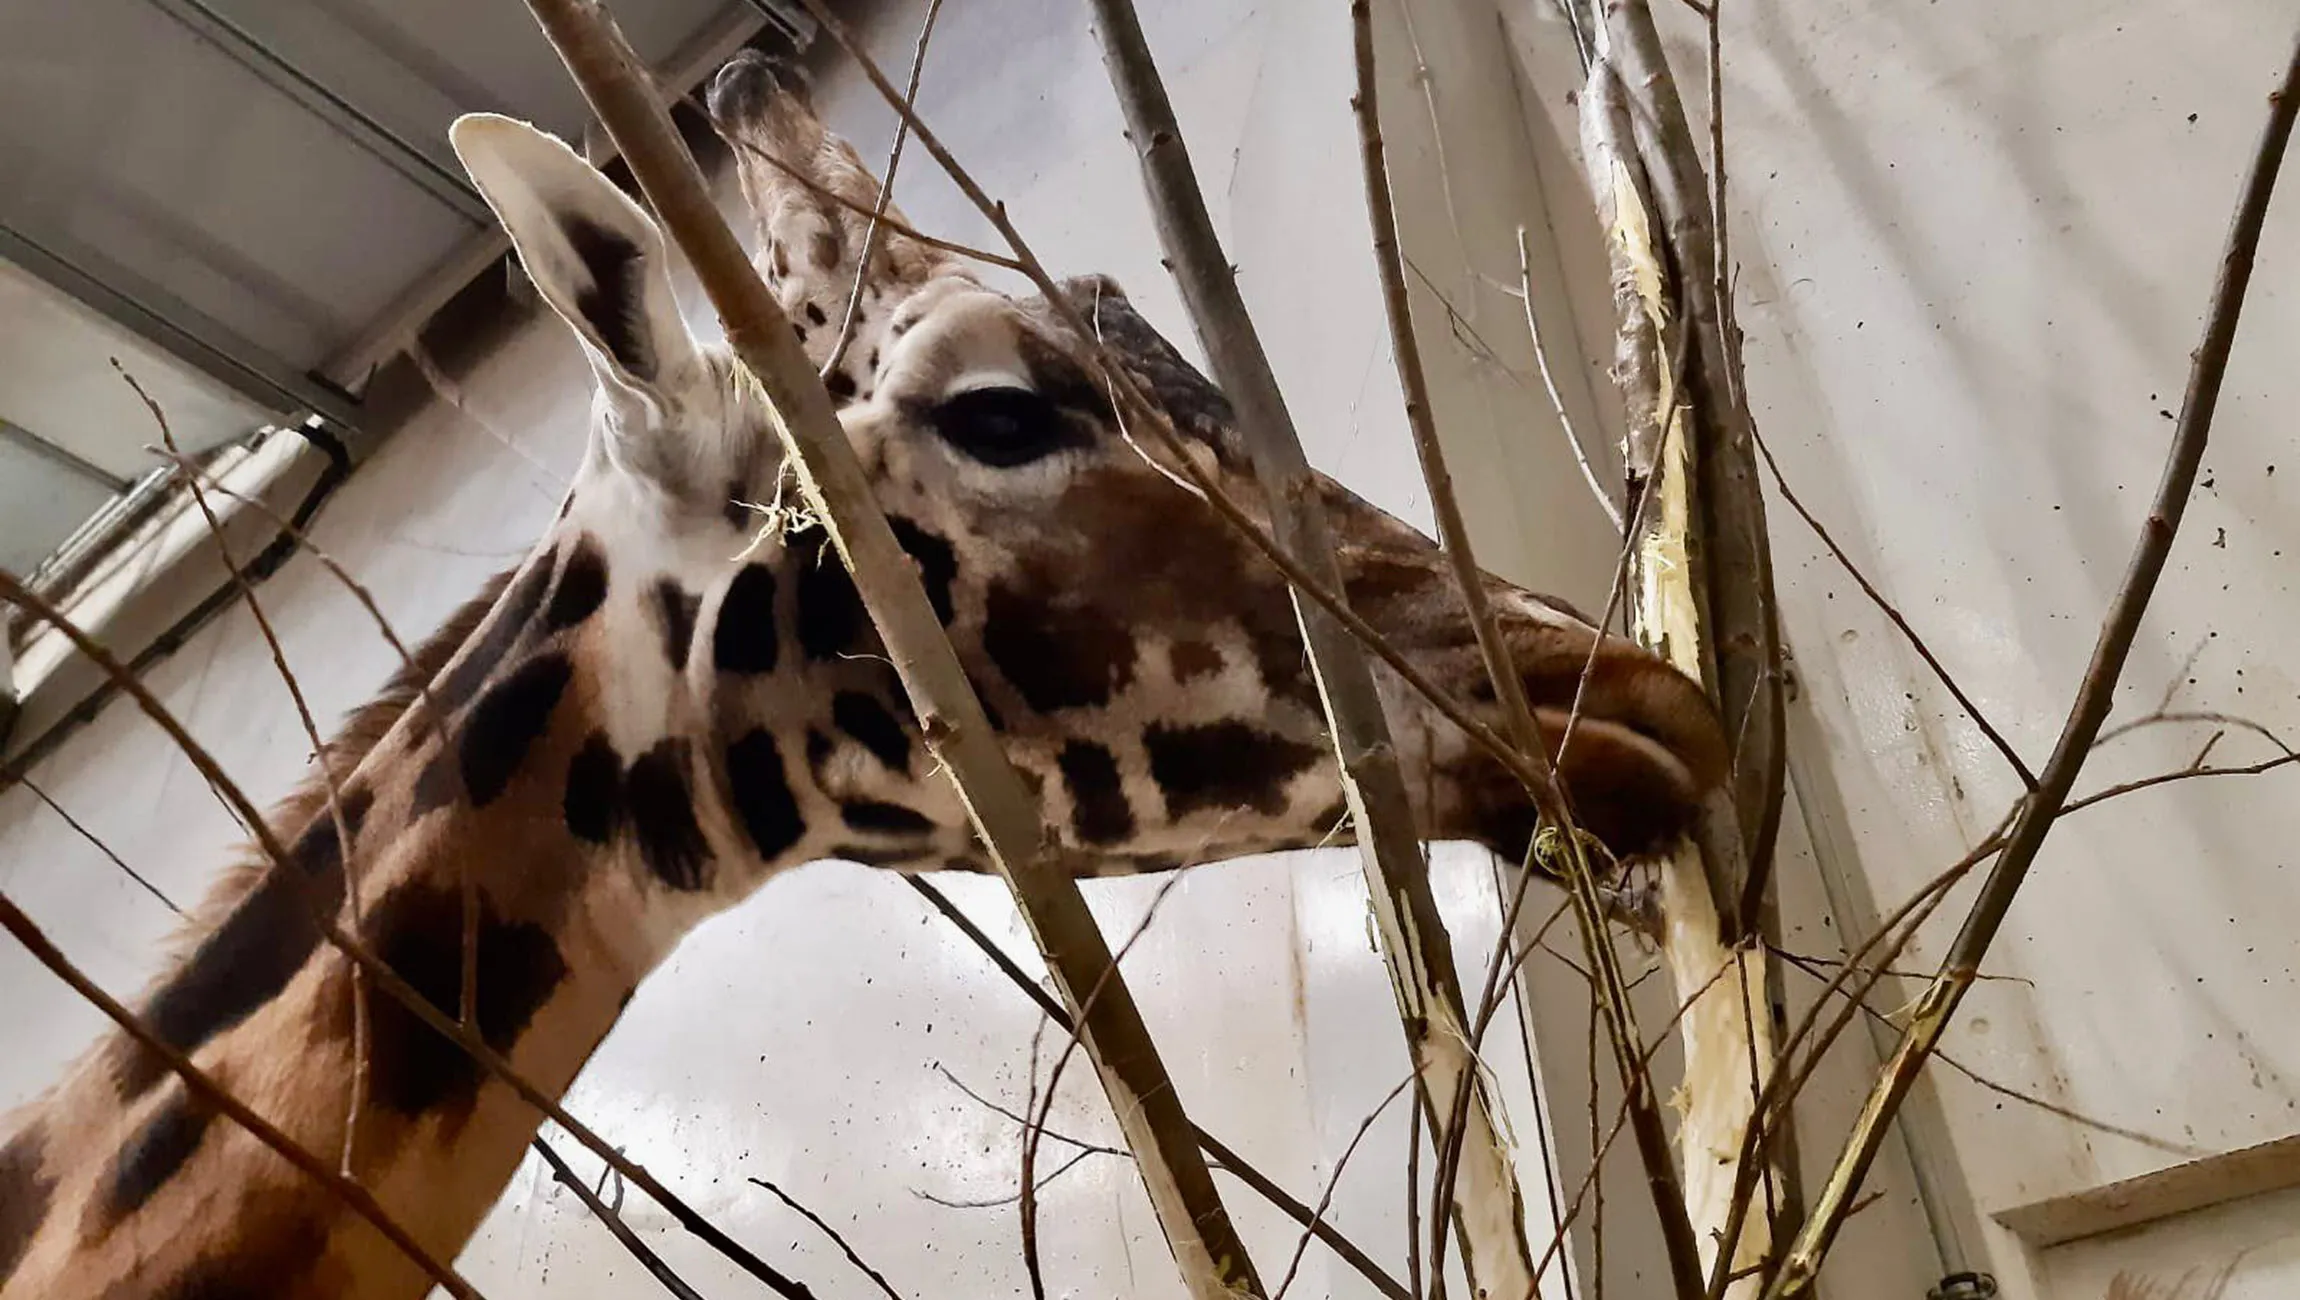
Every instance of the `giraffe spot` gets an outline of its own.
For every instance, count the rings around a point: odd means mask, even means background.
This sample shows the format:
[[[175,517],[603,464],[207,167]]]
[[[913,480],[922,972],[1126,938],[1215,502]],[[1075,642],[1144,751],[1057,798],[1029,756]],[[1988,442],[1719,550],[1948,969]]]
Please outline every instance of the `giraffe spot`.
[[[461,788],[459,772],[454,754],[444,748],[431,756],[417,776],[411,792],[410,822],[418,820],[438,809],[452,805],[458,797]]]
[[[212,1107],[191,1097],[180,1085],[162,1100],[154,1114],[128,1140],[114,1158],[99,1200],[93,1206],[95,1235],[106,1233],[143,1205],[181,1171],[202,1144],[217,1114]]]
[[[993,662],[1030,707],[1044,714],[1065,708],[1102,706],[1132,681],[1135,641],[1129,630],[1090,609],[1063,607],[1027,597],[1002,582],[989,589],[983,642]]]
[[[796,844],[805,830],[777,743],[771,733],[763,729],[752,729],[726,748],[726,771],[735,810],[760,858],[770,861],[778,859]]]
[[[433,694],[443,709],[454,710],[470,699],[515,648],[538,610],[551,574],[552,563],[549,556],[537,557],[513,582],[484,624],[476,642],[470,645]]]
[[[1073,829],[1084,844],[1109,844],[1129,838],[1135,831],[1135,818],[1124,791],[1116,758],[1107,747],[1089,741],[1072,739],[1058,755],[1058,767],[1073,796]]]
[[[580,217],[567,216],[560,223],[562,233],[587,272],[589,284],[575,293],[576,311],[589,326],[609,356],[629,374],[643,381],[655,378],[655,362],[643,324],[640,271],[643,254],[637,244],[606,227]]]
[[[477,1099],[482,1069],[461,1046],[434,1030],[394,997],[370,999],[371,1087],[376,1103],[408,1117],[443,1112],[451,1127],[460,1125]],[[370,911],[367,929],[377,956],[440,1014],[453,1021],[460,1013],[464,915],[462,892],[452,883],[413,879],[391,890]],[[508,1056],[521,1034],[568,973],[565,961],[551,935],[538,924],[504,919],[483,895],[478,904],[474,1019],[482,1042]]]
[[[827,390],[833,398],[841,402],[851,401],[858,392],[857,382],[842,365],[823,380]]]
[[[202,940],[188,961],[163,983],[144,1011],[146,1022],[162,1042],[187,1056],[279,995],[319,943],[319,934],[301,892],[284,872],[271,869],[223,923]],[[123,1035],[114,1073],[124,1100],[133,1101],[170,1073],[160,1057]],[[330,870],[313,881],[318,905],[330,912],[342,900],[342,873]]]
[[[235,1230],[230,1240],[214,1253],[204,1254],[156,1290],[134,1292],[154,1300],[261,1300],[265,1297],[309,1294],[310,1275],[326,1250],[334,1205],[320,1211],[304,1200],[289,1200],[277,1192],[270,1195],[247,1197],[231,1211]]]
[[[877,347],[873,347],[869,354],[865,364],[866,372],[876,375],[880,366],[880,352]]]
[[[769,242],[769,262],[771,273],[777,278],[787,278],[791,270],[786,246],[778,238]]]
[[[1171,670],[1176,683],[1185,685],[1220,673],[1224,665],[1224,658],[1219,648],[1208,642],[1196,640],[1177,641],[1170,647],[1169,654]]]
[[[458,764],[473,806],[482,809],[502,795],[533,744],[542,737],[572,674],[572,663],[562,654],[543,654],[530,660],[483,695],[465,722],[459,741]]]
[[[30,1124],[13,1136],[0,1150],[0,1286],[9,1280],[49,1211],[57,1179],[45,1172],[46,1140],[39,1124]]]
[[[841,817],[850,828],[862,831],[898,835],[922,835],[933,832],[934,824],[929,818],[904,805],[874,800],[850,800],[841,805]]]
[[[822,327],[827,325],[827,317],[820,305],[812,301],[805,303],[804,312],[809,324],[815,327]]]
[[[871,867],[887,867],[900,865],[913,861],[916,855],[914,850],[904,848],[853,844],[839,844],[827,850],[824,856],[830,859],[852,862]]]
[[[956,552],[948,540],[927,530],[912,520],[902,516],[888,516],[888,523],[898,543],[916,564],[919,576],[938,619],[947,628],[954,620],[953,588],[959,569]]]
[[[654,588],[654,601],[666,656],[673,670],[683,670],[687,660],[700,605],[700,597],[685,590],[673,579],[666,577],[658,581]],[[771,621],[771,594],[768,604],[768,616]]]
[[[684,740],[666,738],[632,761],[624,779],[623,802],[636,835],[643,862],[653,874],[674,890],[691,891],[701,887],[709,849],[696,818],[687,772],[688,748]]]
[[[853,647],[867,621],[867,615],[843,562],[826,541],[812,563],[801,563],[797,583],[797,636],[802,650],[811,661],[830,660]]]
[[[823,784],[825,770],[836,749],[836,745],[828,735],[815,728],[809,728],[806,737],[806,758],[810,772],[818,785]]]
[[[773,571],[764,564],[748,564],[734,576],[719,607],[713,641],[714,664],[720,671],[747,674],[773,672],[779,653],[774,611],[777,582]]]
[[[1318,747],[1266,732],[1247,723],[1234,721],[1179,727],[1152,724],[1142,737],[1153,777],[1165,793],[1169,815],[1176,818],[1201,810],[1249,809],[1270,817],[1285,811],[1287,781],[1315,763],[1323,752]]]
[[[604,558],[589,536],[577,540],[569,555],[543,615],[546,629],[554,632],[578,625],[590,617],[603,603],[607,591],[608,575]]]
[[[621,821],[622,762],[603,731],[594,731],[570,761],[562,809],[569,831],[579,839],[597,845],[606,844]]]
[[[908,772],[911,742],[903,726],[877,697],[861,692],[841,691],[835,695],[832,704],[832,720],[838,728],[867,749],[888,769],[897,773]]]
[[[318,877],[341,868],[343,855],[335,815],[323,802],[312,823],[289,849],[289,862],[310,877]],[[363,787],[355,786],[340,793],[343,829],[356,839],[373,802],[372,792]]]
[[[833,270],[840,261],[842,244],[835,229],[824,229],[816,232],[810,241],[810,258],[816,270],[825,271]]]

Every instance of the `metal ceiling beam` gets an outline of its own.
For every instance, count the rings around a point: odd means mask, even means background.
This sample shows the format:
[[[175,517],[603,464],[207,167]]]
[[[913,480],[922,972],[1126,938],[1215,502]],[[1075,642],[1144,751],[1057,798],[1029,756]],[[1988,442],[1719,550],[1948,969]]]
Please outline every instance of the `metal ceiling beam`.
[[[396,132],[275,51],[258,36],[201,0],[146,0],[154,8],[173,19],[407,179],[475,225],[486,226],[494,221],[491,209],[458,169]]]
[[[352,430],[360,426],[360,407],[354,398],[257,346],[178,298],[89,252],[40,242],[0,223],[0,260],[5,260],[265,410],[288,416],[310,410]]]
[[[15,444],[71,474],[117,495],[127,492],[132,485],[129,480],[110,473],[68,449],[4,418],[0,418],[0,440]]]

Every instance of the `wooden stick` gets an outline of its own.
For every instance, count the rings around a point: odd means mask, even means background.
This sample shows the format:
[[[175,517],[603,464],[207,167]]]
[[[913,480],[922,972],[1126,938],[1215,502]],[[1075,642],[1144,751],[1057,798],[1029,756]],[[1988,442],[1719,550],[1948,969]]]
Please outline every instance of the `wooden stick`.
[[[1939,971],[1924,993],[1893,1057],[1887,1062],[1804,1226],[1765,1294],[1769,1300],[1793,1300],[1808,1293],[1895,1115],[1969,987],[2112,708],[2115,688],[2179,527],[2208,439],[2254,262],[2266,212],[2300,105],[2300,38],[2296,40],[2279,89],[2269,98],[2269,111],[2225,245],[2204,329],[2158,488],[2117,594],[2103,619],[2092,657],[2054,750],[2014,821],[2004,846]]]
[[[1472,1288],[1519,1296],[1532,1289],[1532,1253],[1525,1236],[1523,1199],[1501,1134],[1505,1126],[1469,1049],[1468,1014],[1453,957],[1452,942],[1435,899],[1403,772],[1366,656],[1345,627],[1296,591],[1295,608],[1328,718],[1381,943],[1423,1104],[1434,1134],[1465,1150],[1471,1174],[1451,1212],[1465,1243],[1465,1265]],[[1200,191],[1177,120],[1130,0],[1091,0],[1097,36],[1135,148],[1164,250],[1220,387],[1230,400],[1270,511],[1273,539],[1320,584],[1340,594],[1344,589],[1332,530],[1309,463]],[[1498,676],[1504,700],[1515,698],[1524,724],[1511,739],[1520,752],[1545,757],[1516,673],[1505,666]],[[1451,554],[1461,555],[1460,518],[1440,461],[1433,476],[1424,460]],[[1499,646],[1472,559],[1473,614],[1482,613],[1480,643]],[[1428,424],[1424,385],[1408,386],[1408,414]]]
[[[910,563],[894,538],[826,393],[789,324],[718,212],[690,155],[612,20],[597,0],[530,0],[528,4],[718,310],[735,353],[769,394],[772,417],[803,490],[845,561],[916,711],[927,743],[952,778],[997,870],[1011,889],[1094,1061],[1187,1286],[1197,1300],[1261,1294],[1260,1283],[1202,1159],[1190,1124],[1129,991],[1116,977],[1087,1005],[1087,993],[1114,965],[1109,947],[1046,835],[1035,800],[1009,763]]]

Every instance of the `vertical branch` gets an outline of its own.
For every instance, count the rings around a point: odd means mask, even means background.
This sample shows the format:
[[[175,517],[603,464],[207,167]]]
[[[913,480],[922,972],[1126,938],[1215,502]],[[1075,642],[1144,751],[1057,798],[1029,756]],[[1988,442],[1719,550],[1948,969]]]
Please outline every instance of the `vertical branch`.
[[[1632,626],[1639,639],[1718,692],[1726,691],[1723,643],[1732,637],[1713,597],[1717,586],[1747,579],[1711,568],[1716,532],[1703,524],[1709,484],[1702,471],[1720,444],[1714,426],[1718,389],[1696,390],[1686,364],[1698,355],[1704,322],[1686,304],[1689,273],[1675,224],[1654,222],[1661,201],[1650,151],[1640,151],[1629,87],[1611,59],[1612,32],[1600,26],[1582,110],[1585,162],[1607,239],[1617,318],[1617,380],[1623,389],[1633,437],[1625,452],[1639,506],[1628,542],[1638,551]],[[1751,821],[1724,801],[1715,801],[1690,843],[1661,863],[1664,954],[1681,1002],[1685,1057],[1684,1118],[1679,1131],[1688,1211],[1715,1278],[1770,1249],[1772,1214],[1743,1229],[1747,1180],[1736,1160],[1757,1113],[1770,1051],[1769,965],[1758,952],[1745,961],[1735,951],[1752,918],[1736,906],[1760,875],[1748,868]],[[1768,1161],[1762,1173],[1769,1206],[1789,1200]],[[1642,80],[1650,96],[1674,96],[1665,68]],[[1749,722],[1745,714],[1735,770],[1746,776]],[[1744,1007],[1765,1006],[1768,1015],[1744,1014]]]
[[[2051,756],[2039,775],[2037,788],[2024,799],[1998,858],[1940,969],[1916,1004],[1913,1019],[1871,1093],[1806,1223],[1766,1293],[1770,1300],[1806,1296],[1902,1101],[1970,986],[2043,841],[2050,832],[2111,707],[2116,685],[2179,528],[2209,436],[2270,199],[2300,106],[2300,40],[2296,40],[2279,89],[2269,97],[2269,113],[2225,244],[2201,343],[2195,353],[2181,410],[2161,478],[2122,581],[2101,625],[2095,648]]]
[[[1491,1096],[1469,1047],[1469,1019],[1448,934],[1432,891],[1405,781],[1369,665],[1346,628],[1296,592],[1296,612],[1328,715],[1384,952],[1412,1060],[1419,1071],[1419,1097],[1439,1146],[1461,1150],[1470,1170],[1450,1211],[1465,1244],[1465,1265],[1473,1287],[1516,1296],[1532,1286],[1532,1256],[1524,1231],[1522,1198]],[[1320,585],[1343,591],[1333,536],[1310,466],[1203,200],[1174,114],[1130,0],[1092,0],[1096,31],[1135,146],[1164,249],[1221,389],[1230,398],[1270,509],[1273,537]],[[1488,616],[1480,621],[1480,640],[1498,654],[1497,683],[1523,707],[1522,685],[1500,649]],[[1460,541],[1460,522],[1440,464],[1430,484],[1452,524],[1448,545]],[[1526,715],[1514,747],[1536,756],[1546,754]],[[1465,550],[1457,553],[1469,568],[1472,609],[1484,613],[1482,582]],[[1429,415],[1419,382],[1409,388],[1408,410],[1426,428]]]
[[[1072,877],[1049,846],[1036,804],[1000,746],[907,557],[897,544],[825,391],[784,316],[729,230],[638,62],[598,0],[529,0],[529,6],[718,310],[736,354],[770,397],[771,417],[806,496],[839,550],[918,714],[927,743],[953,780],[981,838],[1029,925],[1096,1066],[1190,1293],[1199,1300],[1262,1294],[1261,1286],[1197,1148],[1196,1136],[1108,948]],[[1110,982],[1089,1004],[1088,992],[1107,974]]]

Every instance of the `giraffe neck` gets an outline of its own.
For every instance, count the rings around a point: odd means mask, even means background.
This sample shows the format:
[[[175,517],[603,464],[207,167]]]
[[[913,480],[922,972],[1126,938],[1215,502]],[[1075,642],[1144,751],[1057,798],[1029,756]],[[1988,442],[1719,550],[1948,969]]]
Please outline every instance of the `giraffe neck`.
[[[307,787],[274,822],[308,891],[270,869],[228,883],[187,958],[146,1000],[143,1013],[170,1041],[293,1139],[332,1161],[348,1148],[353,1174],[439,1258],[457,1255],[514,1174],[543,1116],[379,989],[356,987],[351,960],[320,939],[306,899],[314,891],[380,960],[451,1018],[462,1011],[466,879],[477,899],[474,1025],[482,1038],[546,1096],[562,1095],[641,982],[690,929],[784,867],[827,855],[893,861],[941,850],[852,790],[857,750],[877,769],[911,761],[884,661],[845,657],[847,590],[835,556],[801,564],[805,547],[781,548],[756,569],[729,565],[731,529],[694,549],[711,567],[695,576],[674,547],[607,565],[602,512],[580,500],[483,617],[460,616],[332,749],[351,852],[343,854],[325,791]],[[121,1038],[99,1050],[21,1126],[0,1161],[0,1297],[187,1293],[242,1283],[279,1296],[421,1297],[424,1276],[378,1233],[228,1121],[203,1110],[157,1059]],[[765,590],[767,642],[718,644],[717,613]],[[736,698],[711,695],[732,664]]]

